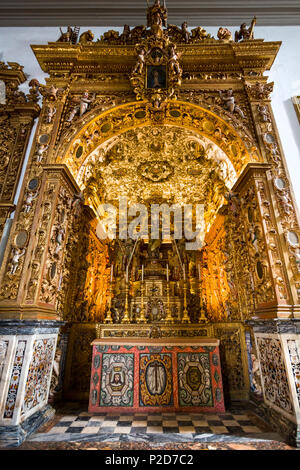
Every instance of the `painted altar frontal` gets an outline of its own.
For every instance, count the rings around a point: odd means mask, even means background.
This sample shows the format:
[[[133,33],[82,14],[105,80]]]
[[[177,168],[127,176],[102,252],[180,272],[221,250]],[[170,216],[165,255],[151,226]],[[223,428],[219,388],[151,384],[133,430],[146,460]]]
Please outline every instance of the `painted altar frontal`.
[[[219,340],[207,338],[188,338],[184,339],[170,338],[168,340],[135,338],[131,339],[112,338],[108,339],[97,339],[92,342],[93,350],[90,387],[89,412],[95,413],[102,411],[180,411],[225,412],[219,349]]]

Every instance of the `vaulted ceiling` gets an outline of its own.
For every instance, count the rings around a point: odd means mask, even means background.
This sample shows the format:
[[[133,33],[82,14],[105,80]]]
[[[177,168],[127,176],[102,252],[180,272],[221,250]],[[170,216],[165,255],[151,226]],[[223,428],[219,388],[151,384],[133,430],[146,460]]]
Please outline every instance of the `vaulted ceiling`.
[[[67,25],[90,26],[120,26],[127,24],[132,25],[145,24],[145,10],[147,6],[147,0],[31,0],[0,0],[0,26],[63,26]],[[166,0],[169,17],[169,23],[180,25],[185,19],[190,26],[230,26],[239,25],[255,16],[259,19],[257,25],[300,25],[300,0],[184,0]],[[151,5],[154,0],[148,0]]]

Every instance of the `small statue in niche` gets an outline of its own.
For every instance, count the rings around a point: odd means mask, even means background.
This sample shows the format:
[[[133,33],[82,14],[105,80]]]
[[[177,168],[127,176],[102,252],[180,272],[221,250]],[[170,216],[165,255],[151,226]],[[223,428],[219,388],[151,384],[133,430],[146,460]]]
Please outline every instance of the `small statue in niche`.
[[[57,255],[62,248],[63,240],[64,242],[65,229],[62,227],[58,227],[56,233],[55,242],[56,240],[56,245],[55,254]]]
[[[71,203],[71,208],[75,218],[78,218],[84,205],[84,196],[82,192],[79,193],[74,195],[73,199]]]
[[[183,39],[185,43],[188,43],[190,38],[190,33],[187,28],[188,26],[186,21],[182,24],[181,28]]]
[[[72,100],[76,103],[77,103],[71,112],[69,117],[67,121],[71,122],[78,113],[80,117],[88,110],[89,105],[93,102],[95,98],[95,93],[92,98],[89,98],[89,93],[86,89],[83,93],[79,100],[77,99]]]
[[[62,31],[61,27],[59,28],[60,30],[61,35],[57,41],[55,42],[71,42],[71,41],[73,34],[73,30],[71,26],[68,26],[67,29],[67,31],[65,32]]]
[[[25,248],[24,248],[21,250],[17,248],[18,249],[14,249],[14,252],[11,263],[11,267],[10,274],[15,274],[16,271],[18,267],[20,259],[25,253]]]
[[[259,253],[258,241],[257,230],[254,229],[256,228],[250,227],[249,228],[249,239],[251,242],[254,249],[257,254]]]
[[[219,40],[228,41],[233,41],[232,34],[228,29],[224,27],[220,27],[218,31],[217,36]]]
[[[37,157],[36,161],[39,163],[41,163],[43,159],[44,153],[48,150],[49,146],[50,145],[40,144],[38,149],[37,152]]]
[[[37,192],[35,193],[31,191],[30,190],[27,194],[25,201],[25,205],[24,209],[25,213],[27,213],[31,210],[33,201],[37,198],[38,194]]]
[[[224,103],[225,107],[228,111],[232,113],[237,112],[241,118],[244,118],[245,116],[243,112],[240,107],[236,104],[235,103],[235,99],[233,95],[233,89],[229,89],[224,92],[220,91],[219,92],[220,97]]]
[[[244,23],[240,26],[240,30],[235,32],[235,42],[239,42],[241,40],[249,40],[254,39],[254,35],[253,33],[254,27],[256,23],[256,17],[254,17],[249,28],[247,28],[247,24],[245,23]]]
[[[121,44],[125,45],[128,41],[130,37],[131,32],[130,30],[130,26],[126,24],[125,23],[123,30],[123,31],[120,37]]]

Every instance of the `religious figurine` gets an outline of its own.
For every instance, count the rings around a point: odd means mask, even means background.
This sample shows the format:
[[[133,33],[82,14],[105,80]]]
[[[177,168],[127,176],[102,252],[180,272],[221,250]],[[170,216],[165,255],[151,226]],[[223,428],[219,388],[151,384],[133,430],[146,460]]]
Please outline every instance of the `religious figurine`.
[[[229,89],[224,92],[220,91],[219,92],[220,97],[222,100],[227,110],[232,113],[237,112],[240,116],[242,118],[246,117],[245,116],[243,112],[239,106],[235,104],[235,99],[233,95],[233,89]]]
[[[35,193],[31,191],[30,190],[27,194],[25,201],[25,206],[24,210],[26,214],[27,213],[31,210],[33,201],[38,195],[38,193]]]
[[[220,27],[218,31],[217,36],[220,39],[218,40],[228,41],[233,41],[232,34],[228,29],[224,27]]]
[[[50,107],[50,105],[47,109],[46,114],[47,112],[46,117],[46,121],[49,125],[51,123],[57,111],[55,107]]]
[[[55,101],[57,98],[57,94],[60,89],[59,88],[54,86],[55,85],[50,85],[52,86],[48,89],[46,89],[47,95],[47,97],[51,100]]]
[[[240,30],[235,32],[235,42],[239,42],[241,40],[249,40],[254,39],[253,31],[256,23],[256,17],[254,17],[249,28],[248,29],[246,23],[244,23],[240,26]]]
[[[15,274],[16,271],[18,267],[20,259],[25,253],[26,250],[23,248],[22,250],[18,249],[14,249],[14,254],[11,263],[11,267],[10,274]]]
[[[43,160],[43,156],[44,152],[48,150],[49,146],[50,145],[40,144],[38,149],[37,152],[37,158],[36,160],[39,164]]]
[[[64,241],[65,229],[62,227],[61,227],[57,229],[57,231],[55,239],[57,245],[55,250],[55,254],[58,254],[61,249],[62,249],[63,239]]]
[[[71,112],[69,117],[67,121],[71,122],[78,113],[80,117],[88,110],[89,105],[94,101],[95,97],[95,95],[90,100],[88,91],[84,91],[80,99],[78,100],[73,101],[78,103],[79,100],[79,105],[77,103]]]
[[[259,253],[259,249],[258,242],[257,232],[253,227],[249,227],[249,239],[251,242],[256,253]]]

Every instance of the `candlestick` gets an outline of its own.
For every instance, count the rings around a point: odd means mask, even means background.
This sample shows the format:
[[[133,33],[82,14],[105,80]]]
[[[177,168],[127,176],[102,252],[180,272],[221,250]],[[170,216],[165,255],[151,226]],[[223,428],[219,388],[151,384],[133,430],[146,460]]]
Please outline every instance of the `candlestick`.
[[[169,277],[167,280],[167,315],[165,319],[166,323],[173,324],[174,322],[174,320],[171,312],[170,305],[170,296],[169,291],[170,293],[169,281]],[[168,272],[167,270],[167,274],[168,276]]]
[[[142,265],[142,283],[144,280],[144,265]]]
[[[111,271],[110,282],[112,282],[113,276],[113,263],[111,266]]]
[[[141,313],[139,318],[137,318],[137,323],[146,323],[146,319],[144,313],[144,282],[142,279],[141,288]],[[142,274],[143,276],[143,272],[142,270]]]
[[[107,312],[106,317],[104,321],[106,323],[113,323],[113,320],[111,315],[112,311],[111,313],[112,294],[112,277],[111,279],[109,291],[109,303],[108,307],[109,307]]]
[[[167,266],[167,282],[169,282],[169,274],[168,263]]]
[[[124,316],[121,323],[130,323],[129,311],[128,306],[128,294],[129,290],[128,283],[128,279],[126,282],[125,293],[126,297],[125,298],[125,305]]]
[[[199,282],[201,279],[201,271],[200,264],[198,264],[198,270],[199,278]]]
[[[191,323],[188,315],[187,306],[187,297],[186,293],[187,289],[187,284],[185,280],[184,283],[184,305],[183,316],[181,321],[184,323]]]
[[[127,263],[126,270],[126,283],[128,283],[128,265]]]
[[[185,269],[185,265],[183,265],[183,272],[184,282],[186,280]]]

